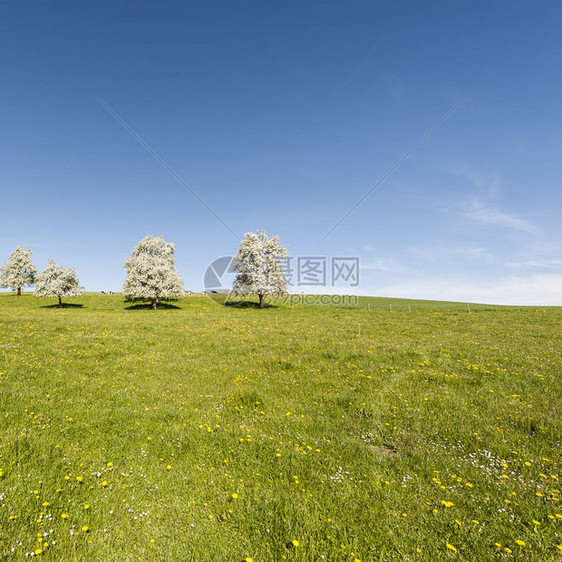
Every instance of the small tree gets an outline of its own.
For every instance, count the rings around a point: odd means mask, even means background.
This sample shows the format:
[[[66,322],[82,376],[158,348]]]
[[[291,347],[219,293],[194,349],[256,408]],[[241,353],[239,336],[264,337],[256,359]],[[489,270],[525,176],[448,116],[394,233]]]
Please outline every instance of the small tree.
[[[238,251],[232,262],[232,270],[238,273],[233,285],[232,295],[241,295],[258,294],[260,307],[264,308],[264,297],[268,295],[286,293],[287,285],[283,264],[289,255],[286,247],[281,245],[279,236],[268,237],[264,231],[260,230],[256,233],[250,232],[245,234]]]
[[[8,287],[17,292],[17,295],[21,295],[22,288],[29,286],[34,284],[38,272],[30,257],[31,253],[31,249],[25,249],[18,245],[12,254],[10,255],[9,262],[0,267],[0,285],[3,289]]]
[[[34,295],[37,297],[58,297],[59,308],[63,306],[62,301],[62,297],[74,297],[82,295],[85,289],[80,286],[74,269],[60,267],[50,258],[48,264],[42,273],[37,278],[35,285],[36,286]]]
[[[123,288],[123,294],[128,301],[141,300],[150,300],[153,309],[157,309],[157,304],[163,301],[179,298],[184,295],[183,281],[175,269],[174,244],[168,243],[161,237],[148,236],[139,242],[132,252],[131,257],[126,260],[124,266],[127,272]]]

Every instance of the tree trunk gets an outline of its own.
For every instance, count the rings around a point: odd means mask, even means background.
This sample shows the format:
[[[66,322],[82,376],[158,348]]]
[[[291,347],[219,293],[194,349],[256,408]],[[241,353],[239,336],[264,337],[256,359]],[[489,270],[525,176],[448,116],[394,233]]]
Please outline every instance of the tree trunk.
[[[264,300],[264,296],[263,294],[259,294],[259,300],[260,308],[264,308],[265,305]]]
[[[62,299],[59,295],[58,299],[59,303],[59,307],[61,308],[63,307],[62,300]]]
[[[17,295],[20,296],[21,296],[21,287],[18,287],[17,290]]]
[[[157,309],[157,299],[152,299],[152,309],[155,310]]]

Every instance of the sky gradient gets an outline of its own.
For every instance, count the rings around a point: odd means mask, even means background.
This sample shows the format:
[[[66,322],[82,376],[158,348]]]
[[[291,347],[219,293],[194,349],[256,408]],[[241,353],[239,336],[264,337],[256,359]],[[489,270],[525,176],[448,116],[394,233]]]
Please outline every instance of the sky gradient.
[[[280,236],[293,256],[358,256],[361,266],[360,285],[344,293],[512,304],[562,305],[562,157],[561,3],[413,2],[47,2],[1,3],[0,46],[2,77],[0,263],[19,245],[31,248],[36,265],[42,270],[51,256],[62,266],[75,268],[86,290],[120,290],[124,279],[123,262],[140,239],[151,233],[176,243],[176,265],[188,289],[202,290],[205,268],[217,257],[235,254],[241,234],[258,228]],[[320,239],[462,98],[462,103],[320,244]],[[149,147],[188,186],[189,190],[145,147]],[[144,145],[105,107],[104,103],[136,133]],[[189,191],[193,190],[220,219],[220,221]],[[343,292],[331,286],[315,292]]]

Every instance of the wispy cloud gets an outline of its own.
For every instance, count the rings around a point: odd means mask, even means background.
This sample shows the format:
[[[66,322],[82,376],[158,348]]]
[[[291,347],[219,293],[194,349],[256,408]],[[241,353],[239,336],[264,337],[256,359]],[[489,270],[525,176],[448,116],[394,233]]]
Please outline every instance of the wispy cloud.
[[[497,261],[488,248],[467,246],[453,246],[449,247],[436,245],[436,246],[411,247],[410,250],[416,257],[421,259],[427,263],[442,263],[446,261],[458,258],[482,261],[489,264]]]
[[[361,263],[360,269],[364,270],[385,271],[389,271],[393,269],[391,265],[387,260],[381,259],[376,259],[366,263]]]
[[[468,210],[464,210],[460,212],[461,215],[481,223],[504,227],[525,232],[532,233],[538,232],[538,227],[522,216],[514,212],[505,211],[498,208],[498,204],[503,187],[503,183],[499,176],[493,174],[485,175],[464,166],[457,174],[457,175],[466,179],[473,187],[474,191],[468,198]]]
[[[515,213],[506,212],[496,209],[486,208],[477,202],[474,209],[462,213],[463,216],[479,222],[513,229],[531,233],[537,232],[538,228],[528,220]]]
[[[515,268],[545,268],[558,269],[562,268],[562,259],[547,259],[545,260],[531,260],[515,262],[506,262],[505,265],[506,267]]]
[[[472,170],[464,168],[460,175],[466,178],[488,198],[495,198],[499,196],[502,185],[500,178],[495,175],[491,177],[486,177]]]
[[[540,274],[525,276],[512,276],[501,278],[493,282],[481,283],[454,278],[443,278],[439,277],[420,279],[414,279],[396,284],[371,288],[362,287],[359,293],[367,295],[385,296],[399,298],[410,298],[444,300],[466,302],[476,302],[492,304],[547,306],[551,305],[562,306],[562,274],[552,274]]]

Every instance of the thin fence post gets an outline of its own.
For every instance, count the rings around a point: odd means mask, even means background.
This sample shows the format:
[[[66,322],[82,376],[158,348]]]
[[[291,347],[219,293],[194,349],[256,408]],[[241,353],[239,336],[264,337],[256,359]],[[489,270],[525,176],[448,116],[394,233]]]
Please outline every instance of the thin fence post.
[[[358,329],[358,336],[360,339],[361,335],[361,325],[359,322]]]
[[[276,314],[275,319],[275,325],[277,328],[278,324],[278,318]]]
[[[371,307],[369,302],[368,304],[368,308],[369,312],[371,311]]]
[[[388,305],[390,306],[390,312],[392,312],[392,304]]]
[[[410,304],[408,304],[408,308],[409,312],[411,312],[411,308]]]
[[[467,305],[467,309],[468,313],[472,312],[470,310],[470,306],[468,302]]]

